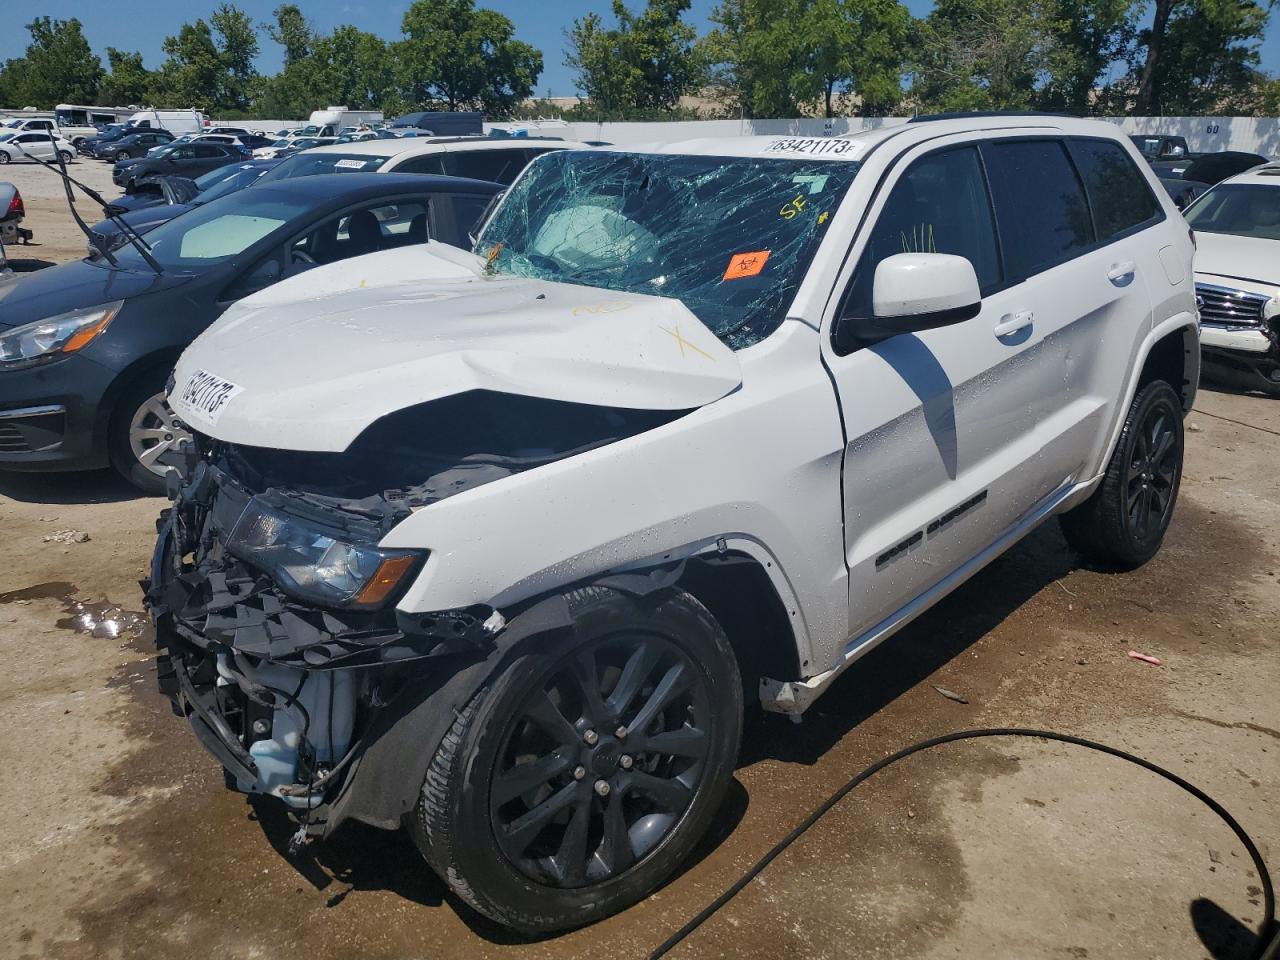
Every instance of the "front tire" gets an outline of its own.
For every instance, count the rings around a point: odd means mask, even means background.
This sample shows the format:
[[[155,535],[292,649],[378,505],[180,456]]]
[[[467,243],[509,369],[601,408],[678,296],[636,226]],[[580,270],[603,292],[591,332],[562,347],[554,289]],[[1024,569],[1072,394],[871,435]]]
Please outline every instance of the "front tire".
[[[112,466],[124,479],[143,492],[152,495],[163,495],[166,489],[166,474],[169,468],[177,466],[183,445],[193,442],[191,435],[181,424],[168,406],[165,396],[163,373],[145,377],[124,392],[112,415],[108,432],[108,451]]]
[[[7,152],[0,150],[0,165],[8,164],[11,158]]]
[[[131,154],[125,150],[117,152],[116,159],[117,162],[126,160],[131,159]]]
[[[1088,560],[1101,565],[1130,570],[1148,561],[1158,552],[1173,514],[1182,475],[1184,443],[1182,403],[1176,391],[1164,380],[1151,381],[1139,391],[1130,408],[1121,435],[1100,487],[1083,503],[1059,517],[1060,525],[1067,542]]]
[[[70,152],[64,151],[59,151],[59,156],[64,164],[68,164],[73,161],[73,156]]]
[[[408,826],[425,858],[461,899],[483,914],[526,934],[544,933],[591,923],[637,902],[670,877],[706,831],[732,778],[742,727],[742,688],[736,661],[723,630],[702,604],[682,590],[635,598],[600,586],[568,594],[576,625],[563,636],[534,638],[462,708],[434,755]]]

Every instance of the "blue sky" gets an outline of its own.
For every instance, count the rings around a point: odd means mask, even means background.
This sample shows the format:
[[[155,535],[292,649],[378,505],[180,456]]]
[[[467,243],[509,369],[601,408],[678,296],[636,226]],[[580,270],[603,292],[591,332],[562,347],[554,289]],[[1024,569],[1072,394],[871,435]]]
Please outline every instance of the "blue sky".
[[[140,51],[148,67],[157,67],[163,58],[161,46],[165,36],[176,32],[183,21],[204,15],[217,5],[217,0],[197,0],[174,4],[173,0],[111,0],[91,3],[84,0],[41,0],[36,5],[15,0],[0,0],[0,60],[21,55],[29,39],[24,24],[37,13],[60,19],[80,18],[91,44],[104,61],[107,46]],[[577,17],[594,10],[609,17],[610,0],[479,0],[479,4],[501,11],[514,22],[517,36],[544,51],[545,69],[537,87],[538,95],[568,96],[574,93],[571,74],[563,65],[564,29]],[[399,38],[401,19],[409,0],[297,0],[309,19],[323,32],[348,22],[387,38]],[[1273,73],[1280,72],[1280,30],[1271,29],[1262,48],[1263,67]],[[263,34],[258,69],[273,73],[280,67],[281,49]],[[258,21],[267,22],[279,0],[236,0],[237,4]],[[716,0],[692,0],[691,19],[700,32],[708,28],[707,18]],[[905,0],[917,17],[929,11],[933,0]],[[642,1],[630,0],[633,9]]]

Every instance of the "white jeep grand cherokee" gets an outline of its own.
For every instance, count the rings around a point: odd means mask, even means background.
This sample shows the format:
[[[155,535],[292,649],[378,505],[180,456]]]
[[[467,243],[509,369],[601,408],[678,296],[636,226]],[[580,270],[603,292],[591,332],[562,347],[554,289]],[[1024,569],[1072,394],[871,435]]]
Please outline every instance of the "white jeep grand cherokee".
[[[745,700],[798,716],[849,666],[1052,515],[1082,555],[1119,568],[1140,564],[1157,552],[1174,508],[1200,356],[1187,225],[1131,145],[1109,123],[1033,116],[913,122],[841,139],[749,138],[548,154],[530,164],[480,230],[474,255],[434,243],[323,266],[240,302],[183,354],[169,400],[198,438],[162,523],[148,594],[162,648],[161,685],[239,790],[275,795],[297,812],[302,838],[327,835],[346,818],[409,831],[440,876],[475,909],[525,932],[581,925],[638,901],[671,875],[709,827],[735,769]]]

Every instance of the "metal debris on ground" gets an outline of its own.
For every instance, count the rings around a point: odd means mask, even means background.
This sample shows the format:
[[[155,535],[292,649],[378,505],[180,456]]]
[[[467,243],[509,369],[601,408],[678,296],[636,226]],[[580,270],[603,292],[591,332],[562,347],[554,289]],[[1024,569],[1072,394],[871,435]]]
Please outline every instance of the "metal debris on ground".
[[[936,691],[948,699],[961,704],[967,704],[970,702],[959,694],[947,688],[934,684],[933,687]]]

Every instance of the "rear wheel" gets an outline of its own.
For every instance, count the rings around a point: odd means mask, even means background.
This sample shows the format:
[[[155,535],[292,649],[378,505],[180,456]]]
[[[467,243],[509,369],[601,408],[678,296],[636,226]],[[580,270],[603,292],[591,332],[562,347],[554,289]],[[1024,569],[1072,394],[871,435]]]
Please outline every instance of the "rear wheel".
[[[1060,517],[1060,525],[1069,544],[1092,562],[1124,568],[1137,567],[1152,558],[1159,549],[1173,514],[1183,466],[1183,413],[1180,398],[1171,385],[1159,379],[1144,386],[1133,401],[1117,445],[1099,488],[1083,503]]]
[[[736,662],[722,628],[697,600],[680,590],[640,599],[595,586],[569,594],[576,627],[558,641],[537,637],[465,705],[434,755],[410,827],[423,855],[464,901],[493,919],[530,934],[590,923],[635,903],[671,876],[705,831],[732,776],[742,730],[742,689]]]
[[[183,446],[192,442],[192,437],[169,407],[164,393],[163,374],[145,378],[127,391],[118,403],[110,423],[108,439],[110,459],[114,468],[134,486],[149,494],[165,493],[167,471],[178,465]]]

